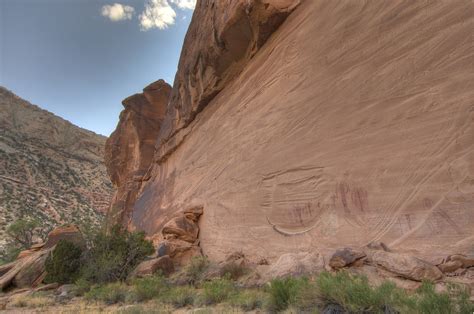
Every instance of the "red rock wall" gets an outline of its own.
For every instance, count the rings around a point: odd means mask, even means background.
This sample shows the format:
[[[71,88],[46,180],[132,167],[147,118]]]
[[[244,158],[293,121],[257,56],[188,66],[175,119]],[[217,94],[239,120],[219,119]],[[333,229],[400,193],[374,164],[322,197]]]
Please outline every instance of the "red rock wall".
[[[146,87],[143,92],[129,97],[123,101],[124,110],[120,113],[120,119],[116,129],[106,141],[105,161],[109,175],[116,189],[109,212],[108,222],[112,224],[117,223],[127,223],[129,214],[132,209],[143,178],[151,164],[153,158],[156,139],[166,112],[166,108],[171,90],[171,86],[160,80]]]
[[[204,213],[200,219],[200,246],[212,258],[219,259],[231,252],[242,250],[247,257],[274,259],[287,252],[332,250],[339,247],[364,245],[373,241],[383,241],[393,248],[426,257],[434,258],[452,253],[474,253],[474,90],[473,55],[472,51],[473,5],[472,1],[427,2],[419,1],[350,1],[314,0],[303,2],[257,52],[252,44],[243,44],[245,53],[230,54],[233,61],[226,62],[226,50],[215,46],[227,25],[215,24],[221,14],[226,17],[245,15],[248,11],[232,11],[234,6],[207,8],[210,2],[202,1],[198,4],[185,44],[167,113],[149,180],[142,184],[130,218],[130,226],[155,234],[179,211],[195,205],[203,205]],[[223,38],[236,38],[232,31]],[[214,21],[208,27],[201,21]]]

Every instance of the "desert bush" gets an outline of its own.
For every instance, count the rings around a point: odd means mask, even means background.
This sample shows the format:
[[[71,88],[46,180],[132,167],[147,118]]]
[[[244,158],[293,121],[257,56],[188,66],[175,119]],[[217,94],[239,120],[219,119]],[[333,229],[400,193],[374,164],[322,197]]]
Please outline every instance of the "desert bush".
[[[145,234],[142,232],[130,232],[119,226],[115,226],[108,233],[104,232],[99,232],[91,242],[91,246],[85,255],[83,266],[81,272],[84,279],[90,282],[97,283],[104,283],[125,280],[131,271],[142,261],[149,255],[153,253],[154,249],[152,243],[145,239]]]
[[[175,308],[179,308],[191,305],[193,305],[197,297],[197,292],[195,288],[188,286],[180,286],[176,287],[171,287],[160,299],[163,303],[170,304]]]
[[[7,234],[19,245],[23,248],[28,248],[32,245],[33,241],[33,237],[35,234],[35,230],[40,224],[35,220],[19,219],[7,227]]]
[[[217,278],[205,283],[202,285],[203,291],[201,297],[201,303],[205,305],[209,305],[216,304],[223,302],[229,299],[236,291],[235,287],[232,281],[229,278],[226,277],[222,278]]]
[[[230,279],[235,280],[239,279],[239,278],[245,274],[246,274],[248,269],[244,266],[236,263],[226,263],[220,270],[221,277],[222,276],[228,276]]]
[[[131,297],[133,301],[140,302],[150,300],[156,298],[166,290],[167,284],[164,278],[160,275],[150,276],[150,277],[135,279],[133,282],[132,292]]]
[[[273,279],[269,284],[268,289],[269,297],[267,305],[268,310],[272,312],[278,312],[287,309],[290,304],[295,303],[296,298],[301,288],[307,284],[307,279],[303,278],[295,278],[287,277],[289,278],[277,279]]]
[[[209,266],[209,261],[207,257],[203,256],[194,256],[189,263],[186,268],[186,273],[189,278],[189,281],[193,284],[197,282],[202,278],[203,274]]]
[[[468,291],[459,285],[451,284],[447,286],[448,290],[445,292],[437,293],[433,284],[425,280],[417,291],[416,295],[417,313],[428,314],[456,313],[465,314],[470,314],[474,313],[474,304],[469,299],[470,297]]]
[[[86,300],[91,301],[97,301],[102,302],[108,305],[125,302],[129,296],[130,290],[128,286],[121,282],[111,283],[92,287],[85,295]]]
[[[8,242],[5,246],[4,250],[1,255],[0,264],[1,265],[9,263],[14,261],[22,250],[23,248],[19,245],[15,243],[11,242]]]
[[[46,260],[45,267],[47,274],[44,281],[48,283],[56,282],[62,284],[74,282],[78,277],[81,261],[82,248],[71,242],[63,240],[60,240],[57,244],[55,248]]]
[[[92,287],[92,283],[88,281],[83,278],[80,278],[74,282],[75,286],[73,290],[73,294],[77,296],[82,296],[89,291]]]
[[[240,291],[233,296],[231,298],[229,303],[233,306],[239,308],[244,311],[253,311],[262,308],[264,304],[267,297],[265,293],[257,289],[252,289],[250,290],[246,290]]]
[[[333,274],[324,272],[319,275],[315,282],[316,294],[321,303],[325,305],[332,304],[337,304],[341,306],[346,310],[350,312],[361,312],[382,313],[389,310],[406,313],[413,311],[415,305],[405,291],[396,287],[393,283],[387,282],[382,283],[379,287],[372,288],[368,281],[367,277],[352,275],[344,271]]]

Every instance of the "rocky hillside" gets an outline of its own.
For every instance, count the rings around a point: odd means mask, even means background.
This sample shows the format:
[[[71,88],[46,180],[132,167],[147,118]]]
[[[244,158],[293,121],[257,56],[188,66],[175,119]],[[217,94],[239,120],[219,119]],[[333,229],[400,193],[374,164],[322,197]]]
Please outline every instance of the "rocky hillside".
[[[360,247],[381,242],[392,250],[417,256],[433,262],[452,254],[474,254],[474,248],[474,91],[473,56],[472,50],[473,2],[460,0],[445,2],[404,1],[260,0],[240,1],[198,1],[186,39],[165,117],[155,121],[159,128],[153,161],[147,166],[137,166],[137,145],[133,146],[133,159],[122,152],[122,163],[130,162],[133,169],[148,169],[144,175],[135,177],[132,197],[113,215],[132,228],[142,229],[159,239],[165,237],[164,227],[193,206],[202,206],[197,243],[210,258],[218,260],[237,250],[256,261],[263,259],[273,262],[285,253],[318,252],[324,255],[341,247]]]
[[[0,247],[4,246],[6,238],[5,231],[7,226],[18,218],[27,217],[37,219],[46,227],[72,222],[77,223],[98,224],[104,217],[111,195],[112,187],[103,162],[104,148],[106,138],[78,127],[20,98],[4,88],[0,87]]]

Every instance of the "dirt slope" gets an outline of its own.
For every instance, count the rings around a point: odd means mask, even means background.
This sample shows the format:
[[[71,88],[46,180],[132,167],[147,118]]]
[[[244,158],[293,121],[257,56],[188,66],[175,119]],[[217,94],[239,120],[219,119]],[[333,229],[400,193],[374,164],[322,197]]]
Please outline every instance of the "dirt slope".
[[[19,218],[35,218],[47,229],[55,225],[73,222],[77,224],[100,224],[108,207],[112,191],[112,187],[103,162],[104,147],[106,138],[78,127],[20,98],[1,86],[0,89],[0,252],[7,239],[5,232],[7,226]]]

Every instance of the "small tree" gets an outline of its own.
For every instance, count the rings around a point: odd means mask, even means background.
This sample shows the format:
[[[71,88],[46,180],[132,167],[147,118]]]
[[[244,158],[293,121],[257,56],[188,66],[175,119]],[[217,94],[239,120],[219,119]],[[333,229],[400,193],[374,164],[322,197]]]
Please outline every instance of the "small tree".
[[[142,232],[129,232],[121,226],[116,226],[111,229],[109,233],[99,232],[91,242],[91,246],[86,255],[82,272],[83,278],[90,282],[101,283],[125,280],[131,271],[143,260],[154,252],[154,248],[151,242],[145,239],[145,234]]]
[[[36,220],[19,219],[10,225],[7,229],[7,233],[17,244],[23,248],[28,248],[32,245],[35,228],[37,228],[39,224]]]

